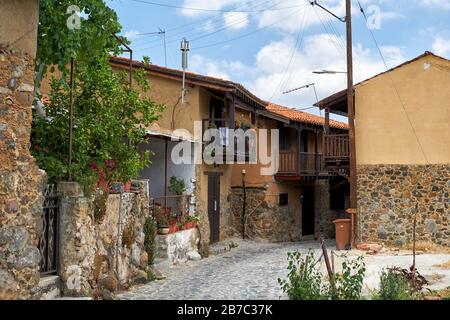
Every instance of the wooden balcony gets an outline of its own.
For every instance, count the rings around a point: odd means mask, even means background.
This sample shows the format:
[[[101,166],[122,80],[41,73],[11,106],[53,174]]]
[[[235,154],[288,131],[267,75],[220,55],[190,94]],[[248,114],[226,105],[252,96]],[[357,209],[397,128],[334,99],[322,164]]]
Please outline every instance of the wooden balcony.
[[[235,162],[239,159],[244,159],[245,161],[249,161],[249,151],[250,149],[249,142],[246,138],[245,143],[245,149],[242,153],[242,150],[238,148],[237,139],[234,139],[234,141],[229,141],[230,137],[228,135],[230,130],[235,130],[230,128],[228,123],[228,119],[209,118],[211,119],[203,119],[202,122],[203,135],[206,130],[211,129],[217,129],[221,134],[223,138],[222,143],[224,147],[219,150],[215,149],[219,157],[223,159],[223,163],[225,163],[227,159],[227,155],[228,147],[230,143],[234,143],[234,154],[233,158]],[[203,149],[205,146],[205,141],[203,144]]]
[[[324,142],[324,161],[327,165],[332,164],[338,164],[345,165],[349,163],[349,134],[341,134],[339,135],[325,135]]]
[[[279,156],[279,170],[277,174],[277,178],[313,177],[322,176],[328,176],[328,173],[325,169],[323,158],[323,154],[309,153],[300,153],[289,151],[280,151]]]

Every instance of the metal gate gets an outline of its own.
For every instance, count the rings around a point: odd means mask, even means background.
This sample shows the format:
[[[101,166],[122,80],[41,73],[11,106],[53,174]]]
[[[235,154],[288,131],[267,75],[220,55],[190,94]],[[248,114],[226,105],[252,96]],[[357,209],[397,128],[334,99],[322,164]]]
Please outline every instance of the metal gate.
[[[51,274],[57,272],[58,262],[58,198],[55,185],[47,185],[44,192],[45,199],[41,221],[41,225],[42,227],[39,242],[39,250],[41,255],[40,268],[41,274]]]

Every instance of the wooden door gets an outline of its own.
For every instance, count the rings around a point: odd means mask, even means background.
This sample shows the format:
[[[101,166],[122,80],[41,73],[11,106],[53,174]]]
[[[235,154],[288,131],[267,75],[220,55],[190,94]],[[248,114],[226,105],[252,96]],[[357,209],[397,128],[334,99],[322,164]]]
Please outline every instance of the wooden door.
[[[220,175],[216,175],[210,174],[208,177],[208,213],[210,228],[210,243],[214,243],[219,241],[220,235]]]

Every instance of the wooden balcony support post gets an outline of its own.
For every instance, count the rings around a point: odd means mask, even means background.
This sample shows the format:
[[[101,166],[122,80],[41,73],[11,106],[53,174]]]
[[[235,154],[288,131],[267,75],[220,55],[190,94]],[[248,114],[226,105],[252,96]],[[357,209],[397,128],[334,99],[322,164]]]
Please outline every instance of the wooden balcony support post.
[[[319,129],[315,128],[314,133],[315,151],[314,159],[315,163],[315,170],[316,176],[318,176],[320,168],[319,160],[318,145],[318,130]]]
[[[300,174],[301,168],[301,162],[300,164],[301,158],[301,152],[302,134],[303,129],[302,125],[300,125],[298,126],[297,139],[297,160],[296,164],[297,166],[297,173]]]
[[[228,100],[229,104],[228,113],[228,128],[230,129],[234,129],[235,127],[235,109],[236,111],[235,98],[233,94]]]

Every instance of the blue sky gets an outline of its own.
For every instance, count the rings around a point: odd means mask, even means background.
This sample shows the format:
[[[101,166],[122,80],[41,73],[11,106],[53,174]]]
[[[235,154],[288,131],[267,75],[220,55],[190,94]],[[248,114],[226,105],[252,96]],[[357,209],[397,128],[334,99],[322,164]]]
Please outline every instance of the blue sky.
[[[179,42],[183,36],[191,41],[190,71],[232,80],[241,83],[261,98],[296,108],[308,108],[315,102],[314,91],[306,89],[285,95],[281,92],[315,81],[320,99],[345,87],[346,79],[345,74],[327,75],[314,75],[312,71],[325,69],[330,70],[345,71],[345,25],[304,0],[168,0],[147,0],[151,2],[179,7],[175,8],[148,4],[145,0],[107,0],[108,5],[115,9],[123,26],[123,33],[130,38],[137,60],[144,55],[149,56],[154,64],[165,65],[163,39],[161,35],[140,35],[166,29],[167,53],[167,66],[173,68],[180,68]],[[360,0],[374,26],[373,31],[389,67],[395,66],[428,50],[445,57],[450,58],[450,0]],[[359,81],[386,70],[367,28],[366,23],[358,9],[358,1],[353,1],[353,21],[355,65],[355,79]],[[344,16],[344,0],[318,0],[340,16]],[[308,112],[319,113],[315,108]],[[182,7],[202,10],[180,9]]]

